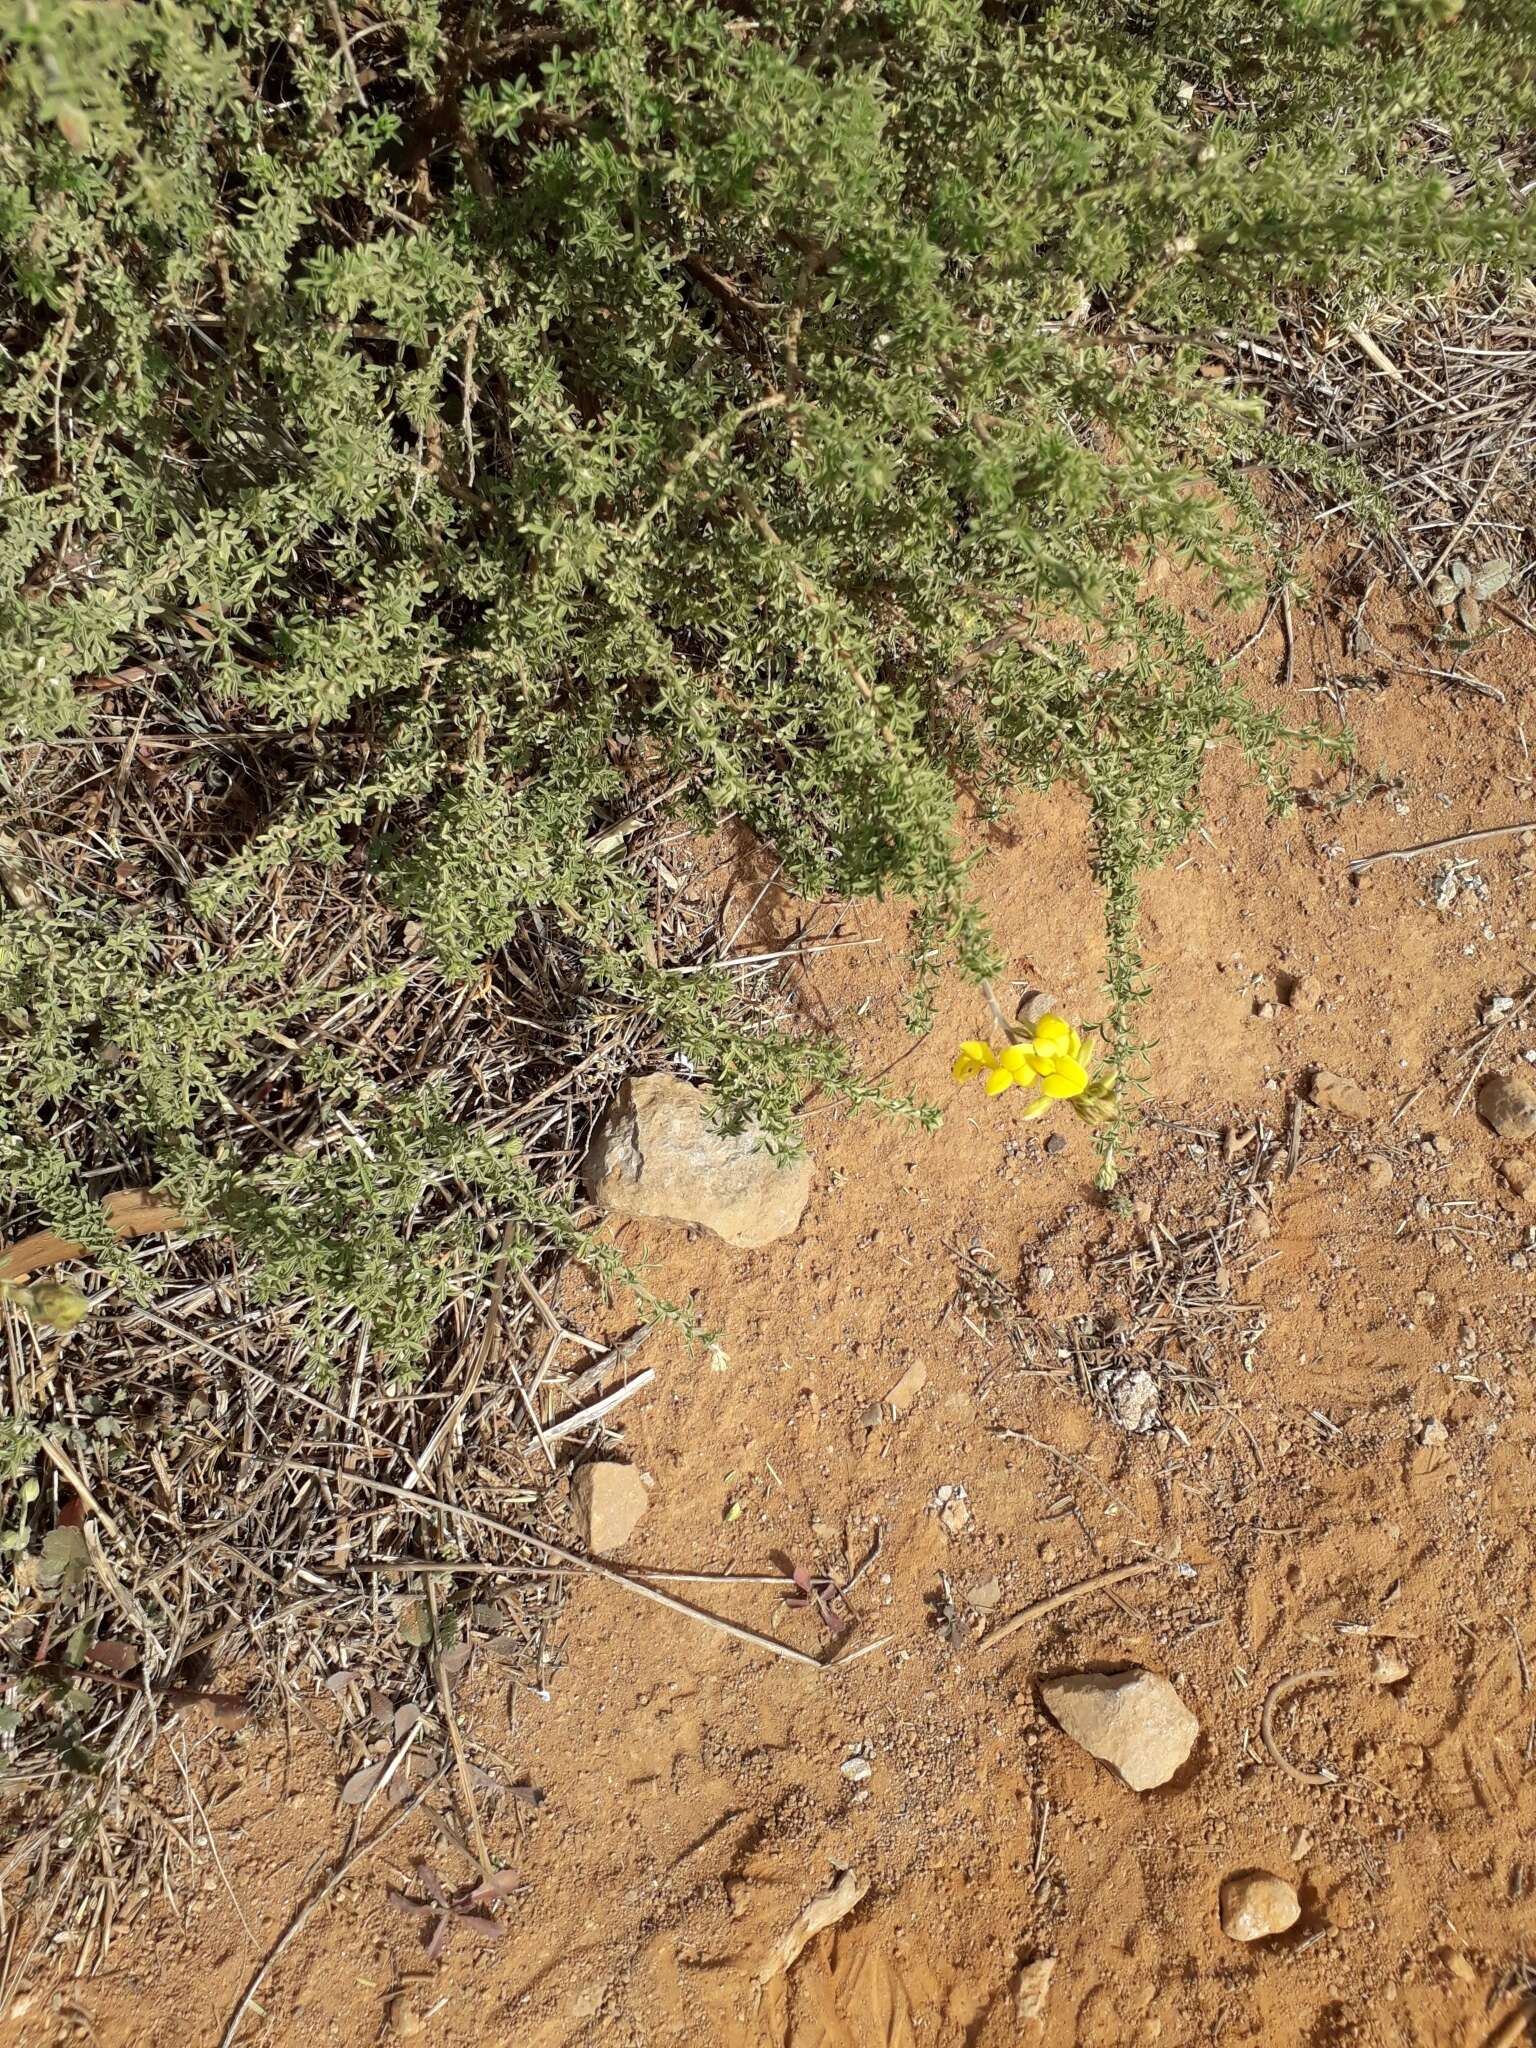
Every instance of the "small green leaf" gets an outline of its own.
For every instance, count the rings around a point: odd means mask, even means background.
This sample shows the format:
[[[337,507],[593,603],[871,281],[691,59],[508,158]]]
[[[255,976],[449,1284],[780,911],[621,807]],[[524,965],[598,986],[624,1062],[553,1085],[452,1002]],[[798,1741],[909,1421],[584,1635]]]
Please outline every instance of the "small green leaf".
[[[1493,558],[1479,569],[1472,587],[1474,596],[1480,599],[1489,598],[1505,587],[1511,579],[1513,572],[1512,564],[1505,558]]]
[[[433,1632],[430,1610],[425,1599],[410,1602],[402,1613],[399,1625],[400,1639],[412,1647],[425,1650],[432,1646]]]
[[[62,1747],[59,1753],[64,1766],[70,1771],[79,1775],[93,1776],[99,1774],[104,1762],[103,1755],[82,1743],[72,1742]]]
[[[90,1565],[89,1552],[82,1529],[71,1526],[62,1526],[50,1531],[43,1541],[39,1566],[40,1583],[47,1589],[67,1589],[79,1585],[87,1575]]]
[[[0,1707],[0,1739],[16,1735],[22,1724],[22,1717],[18,1711],[9,1707]]]

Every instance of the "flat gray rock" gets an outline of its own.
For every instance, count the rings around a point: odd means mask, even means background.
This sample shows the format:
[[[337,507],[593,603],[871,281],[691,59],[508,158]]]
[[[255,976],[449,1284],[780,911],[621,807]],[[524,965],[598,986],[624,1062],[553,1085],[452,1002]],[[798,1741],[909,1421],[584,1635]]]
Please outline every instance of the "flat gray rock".
[[[590,1197],[613,1214],[704,1227],[729,1245],[754,1249],[794,1233],[800,1223],[810,1193],[813,1167],[808,1154],[786,1163],[762,1146],[759,1133],[751,1127],[734,1134],[723,1134],[711,1124],[712,1092],[667,1072],[626,1080],[593,1136],[582,1171]]]

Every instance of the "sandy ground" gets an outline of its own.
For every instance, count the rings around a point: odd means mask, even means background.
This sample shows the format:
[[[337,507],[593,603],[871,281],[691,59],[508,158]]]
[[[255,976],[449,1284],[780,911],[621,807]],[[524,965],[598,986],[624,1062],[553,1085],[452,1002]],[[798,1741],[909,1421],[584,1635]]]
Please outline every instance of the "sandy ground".
[[[1150,1122],[1114,1196],[1097,1193],[1089,1134],[1069,1118],[1034,1124],[946,1078],[955,1044],[985,1023],[972,992],[947,984],[933,1033],[914,1047],[902,1029],[898,914],[851,912],[843,930],[884,943],[818,956],[800,988],[805,1011],[852,1037],[868,1064],[947,1103],[943,1131],[815,1113],[816,1189],[800,1235],[756,1254],[658,1226],[624,1226],[623,1243],[719,1332],[726,1363],[656,1339],[657,1384],[624,1411],[623,1451],[654,1483],[634,1559],[685,1569],[848,1568],[882,1545],[852,1598],[873,1653],[832,1676],[782,1662],[594,1582],[576,1586],[546,1697],[480,1659],[457,1695],[473,1753],[546,1800],[489,1809],[491,1847],[517,1878],[495,1944],[458,1929],[436,1967],[386,1894],[427,1854],[455,1888],[474,1867],[419,1814],[337,1888],[275,1967],[237,2038],[248,2043],[697,2044],[739,2048],[1088,2048],[1188,2044],[1442,2048],[1523,2040],[1521,1967],[1536,1985],[1532,1361],[1527,1242],[1536,1212],[1499,1181],[1512,1149],[1455,1100],[1484,1005],[1524,990],[1534,956],[1529,849],[1515,836],[1483,845],[1449,909],[1431,900],[1446,855],[1349,875],[1350,856],[1536,815],[1523,723],[1535,694],[1527,639],[1514,631],[1476,664],[1505,702],[1406,675],[1350,699],[1361,768],[1402,780],[1398,792],[1273,818],[1232,759],[1212,758],[1205,831],[1146,890]],[[255,1966],[334,1861],[350,1824],[336,1794],[362,1752],[324,1694],[285,1725],[177,1736],[219,1851],[172,1907],[157,1892],[116,1929],[104,1971],[76,1979],[71,1946],[0,2030],[4,2043],[216,2044]],[[1263,1334],[1216,1344],[1214,1401],[1133,1437],[1088,1401],[1053,1339],[1116,1295],[1092,1260],[1234,1214],[1232,1305],[1261,1313]],[[1065,794],[1022,805],[977,880],[1020,987],[1042,983],[1071,1016],[1094,1015],[1102,956],[1082,805]],[[1053,1728],[1035,1691],[1042,1674],[1133,1661],[1167,1675],[1201,1723],[1198,1745],[1171,1785],[1138,1795]],[[1293,1932],[1247,1949],[1222,1935],[1216,1905],[1223,1876],[1256,1865],[1289,1879],[1303,1904]],[[1284,691],[1278,626],[1246,658],[1256,689],[1308,717],[1321,661],[1349,671],[1334,623],[1312,621]],[[857,1909],[766,1987],[755,1977],[779,1933],[844,1869],[869,1887]],[[970,1248],[979,1247],[1046,1335],[1030,1357],[963,1292]],[[1290,1172],[1291,1102],[1318,1062],[1361,1084],[1371,1113],[1355,1123],[1307,1112]],[[818,1625],[765,1588],[705,1589],[710,1604],[813,1650]],[[981,1634],[1033,1601],[1128,1561],[1154,1568],[988,1645]],[[1427,662],[1423,625],[1387,599],[1370,614],[1381,664]],[[1260,1732],[1264,1700],[1284,1677],[1323,1670],[1276,1710],[1281,1769]],[[900,1421],[868,1412],[918,1361],[927,1385]],[[1041,2019],[1018,2008],[1020,1967],[1055,1958]],[[1513,1068],[1536,1038],[1518,1022],[1494,1045],[1491,1068]],[[1249,1181],[1263,1125],[1282,1139],[1272,1177]],[[969,1526],[945,1527],[934,1498],[963,1486]],[[1347,779],[1314,762],[1297,779],[1330,799]],[[1279,1000],[1299,974],[1317,977],[1315,1010]],[[164,1802],[198,1832],[180,1777],[167,1774]],[[569,1289],[596,1327],[628,1325]],[[1177,1328],[1159,1354],[1189,1362]]]

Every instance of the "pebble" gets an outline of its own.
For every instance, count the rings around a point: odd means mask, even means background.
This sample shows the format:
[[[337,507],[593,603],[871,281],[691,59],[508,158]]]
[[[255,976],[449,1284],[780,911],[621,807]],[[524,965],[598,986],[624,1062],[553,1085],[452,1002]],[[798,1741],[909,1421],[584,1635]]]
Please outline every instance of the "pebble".
[[[949,1484],[938,1487],[931,1505],[947,1532],[953,1536],[960,1536],[968,1530],[973,1518],[963,1484]]]
[[[1380,1643],[1376,1651],[1372,1672],[1373,1682],[1380,1686],[1392,1686],[1410,1677],[1410,1669],[1402,1657],[1395,1642]]]
[[[1394,1177],[1394,1169],[1391,1161],[1380,1155],[1373,1155],[1365,1161],[1367,1179],[1374,1188],[1385,1188],[1392,1184]]]
[[[1059,1133],[1053,1133],[1045,1139],[1044,1147],[1045,1153],[1052,1157],[1058,1157],[1066,1151],[1066,1139]]]
[[[1145,1791],[1167,1783],[1187,1760],[1199,1733],[1199,1723],[1167,1679],[1137,1666],[1118,1673],[1080,1672],[1040,1681],[1042,1702],[1063,1732],[1091,1755],[1110,1766],[1132,1790]]]
[[[1115,1420],[1127,1433],[1145,1433],[1155,1428],[1159,1420],[1160,1390],[1153,1376],[1143,1368],[1121,1374],[1110,1386],[1110,1401]]]
[[[1051,1978],[1056,1966],[1056,1957],[1047,1955],[1020,1968],[1014,1982],[1013,1993],[1016,2020],[1021,2024],[1044,2023]]]
[[[1525,1077],[1518,1075],[1494,1075],[1485,1080],[1478,1091],[1477,1104],[1479,1113],[1500,1137],[1527,1143],[1536,1133],[1536,1088]]]
[[[1515,997],[1501,994],[1491,998],[1483,1010],[1481,1021],[1485,1026],[1501,1022],[1512,1014],[1516,1007]]]
[[[1270,1872],[1255,1869],[1235,1873],[1223,1881],[1220,1892],[1220,1918],[1223,1932],[1236,1942],[1255,1942],[1283,1933],[1297,1923],[1301,1910],[1298,1894],[1292,1884]]]
[[[1017,1009],[1016,1015],[1019,1022],[1032,1028],[1037,1026],[1044,1017],[1055,1013],[1052,998],[1045,991],[1033,990],[1027,992]]]
[[[407,1994],[403,1991],[398,1991],[390,1997],[386,2009],[387,2024],[400,2039],[416,2039],[423,2032],[423,2023],[412,2008]]]
[[[859,1754],[846,1758],[839,1767],[842,1775],[851,1783],[860,1784],[867,1782],[872,1777],[872,1765],[868,1759]]]
[[[587,1549],[601,1556],[622,1548],[645,1513],[650,1501],[641,1475],[631,1466],[614,1461],[597,1461],[581,1467],[572,1481],[572,1498]]]
[[[1536,1164],[1516,1158],[1505,1162],[1499,1168],[1500,1176],[1507,1187],[1519,1198],[1526,1198],[1536,1187]]]
[[[1310,1074],[1307,1091],[1308,1098],[1317,1109],[1351,1120],[1360,1120],[1371,1116],[1372,1106],[1368,1094],[1353,1080],[1336,1074],[1325,1068],[1317,1068]]]
[[[1419,1440],[1422,1445],[1429,1448],[1437,1448],[1446,1445],[1450,1439],[1447,1427],[1442,1421],[1432,1418],[1423,1424],[1419,1433]]]

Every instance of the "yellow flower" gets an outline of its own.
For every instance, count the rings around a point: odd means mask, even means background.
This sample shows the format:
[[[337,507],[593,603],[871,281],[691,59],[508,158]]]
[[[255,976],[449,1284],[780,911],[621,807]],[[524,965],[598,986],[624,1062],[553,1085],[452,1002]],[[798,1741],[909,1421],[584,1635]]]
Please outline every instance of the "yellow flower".
[[[1060,1017],[1048,1013],[1038,1021],[1029,1050],[1034,1071],[1039,1078],[1043,1096],[1055,1100],[1080,1096],[1089,1086],[1089,1074],[1081,1061],[1082,1041],[1080,1035]]]
[[[985,1041],[965,1041],[952,1066],[952,1078],[962,1082],[982,1073],[986,1074],[985,1089],[988,1095],[996,1095],[1015,1085],[1029,1085],[1036,1076],[1036,1066],[1030,1049],[1022,1045],[1008,1045],[997,1055]]]
[[[1105,1071],[1091,1076],[1083,1060],[1083,1037],[1061,1017],[1048,1013],[1036,1023],[1029,1039],[1011,1043],[995,1054],[989,1042],[964,1041],[950,1071],[958,1083],[984,1074],[987,1095],[997,1095],[1014,1086],[1039,1086],[1040,1093],[1021,1113],[1029,1121],[1045,1114],[1054,1101],[1069,1101],[1075,1113],[1091,1124],[1109,1123],[1118,1112],[1114,1075]]]

